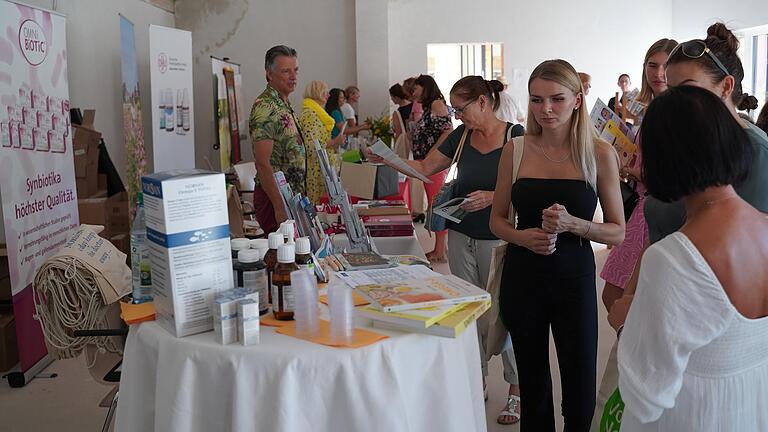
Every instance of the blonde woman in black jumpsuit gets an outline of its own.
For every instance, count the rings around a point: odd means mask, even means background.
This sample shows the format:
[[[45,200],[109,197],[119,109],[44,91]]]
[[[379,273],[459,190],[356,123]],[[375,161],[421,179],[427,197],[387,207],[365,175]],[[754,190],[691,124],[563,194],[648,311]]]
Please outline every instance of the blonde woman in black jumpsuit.
[[[619,185],[615,180],[619,174],[618,157],[611,146],[597,137],[586,110],[581,82],[574,68],[564,60],[543,61],[533,72],[528,83],[530,96],[527,132],[523,139],[505,147],[500,161],[490,223],[492,231],[500,238],[509,242],[500,292],[500,316],[511,334],[519,375],[522,404],[521,431],[545,432],[555,430],[549,357],[549,330],[551,326],[558,356],[563,394],[562,408],[566,432],[588,431],[595,405],[597,337],[597,306],[594,258],[590,241],[617,245],[624,239],[624,217]],[[523,145],[523,154],[516,182],[512,182],[513,154],[516,145]],[[604,223],[592,223],[598,198],[604,213]],[[514,205],[518,217],[516,227],[507,221],[510,202]]]

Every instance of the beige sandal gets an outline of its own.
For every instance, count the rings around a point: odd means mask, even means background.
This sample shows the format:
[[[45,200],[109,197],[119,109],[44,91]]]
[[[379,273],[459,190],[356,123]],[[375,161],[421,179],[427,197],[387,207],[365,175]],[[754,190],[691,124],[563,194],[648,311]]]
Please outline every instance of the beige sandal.
[[[520,397],[516,395],[508,395],[508,400],[506,405],[497,418],[497,423],[504,425],[510,425],[518,423],[520,420]],[[511,417],[511,421],[506,419]]]

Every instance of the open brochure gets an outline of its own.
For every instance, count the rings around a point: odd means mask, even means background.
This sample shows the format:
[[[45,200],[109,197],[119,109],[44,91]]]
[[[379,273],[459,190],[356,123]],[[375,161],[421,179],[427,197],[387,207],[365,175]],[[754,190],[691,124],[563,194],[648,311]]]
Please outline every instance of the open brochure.
[[[634,160],[637,156],[637,146],[633,143],[637,127],[631,129],[623,122],[621,118],[608,108],[602,100],[598,99],[593,107],[590,117],[595,127],[600,138],[606,141],[614,147],[619,156],[621,166],[628,166],[633,164]]]
[[[470,199],[463,197],[458,197],[450,200],[433,208],[433,213],[455,223],[460,223],[467,213],[467,211],[459,207]]]
[[[336,276],[342,281],[353,288],[359,285],[379,284],[395,282],[410,279],[417,279],[441,276],[440,274],[433,271],[424,266],[400,266],[387,269],[365,270],[348,272],[346,271],[335,272]]]
[[[381,157],[397,170],[403,172],[409,176],[417,178],[423,182],[429,184],[433,182],[428,178],[417,171],[409,165],[398,156],[385,144],[381,140],[377,140],[371,148],[374,154]]]

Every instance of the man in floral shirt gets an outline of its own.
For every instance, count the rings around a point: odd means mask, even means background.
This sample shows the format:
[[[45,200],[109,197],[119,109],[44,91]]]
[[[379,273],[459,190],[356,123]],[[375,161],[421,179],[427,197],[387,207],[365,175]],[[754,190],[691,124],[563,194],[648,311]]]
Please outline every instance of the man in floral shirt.
[[[298,70],[297,51],[282,44],[269,49],[265,56],[265,66],[267,81],[267,87],[254,103],[250,114],[249,127],[257,171],[256,186],[254,192],[254,206],[257,220],[265,233],[275,232],[280,224],[288,218],[274,175],[278,170],[283,172],[294,193],[305,193],[305,178],[306,168],[303,141],[294,112],[287,97],[296,89]]]

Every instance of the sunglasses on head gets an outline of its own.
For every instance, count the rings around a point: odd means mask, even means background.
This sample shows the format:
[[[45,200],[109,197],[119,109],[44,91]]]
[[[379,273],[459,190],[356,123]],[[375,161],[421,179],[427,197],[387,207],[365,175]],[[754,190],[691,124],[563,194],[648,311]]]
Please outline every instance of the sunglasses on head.
[[[687,57],[693,59],[698,59],[705,55],[705,54],[709,56],[719,69],[727,75],[731,75],[731,74],[721,61],[717,57],[707,46],[705,42],[697,39],[678,44],[670,53],[669,58],[672,58],[675,53],[679,50]]]

